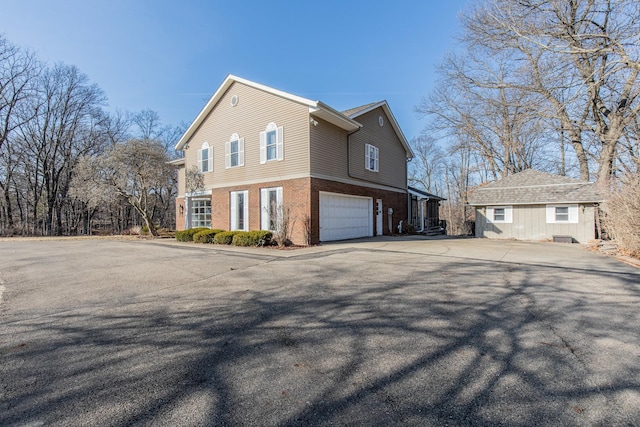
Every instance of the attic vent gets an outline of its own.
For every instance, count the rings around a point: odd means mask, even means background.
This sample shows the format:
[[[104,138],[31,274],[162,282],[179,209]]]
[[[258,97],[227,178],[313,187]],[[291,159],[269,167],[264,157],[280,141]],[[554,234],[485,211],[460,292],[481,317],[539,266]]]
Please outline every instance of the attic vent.
[[[382,126],[384,125],[384,120],[382,116],[379,116],[378,120],[379,126],[383,127]]]
[[[238,95],[233,95],[230,102],[232,107],[235,107],[238,103],[238,99],[239,101]]]

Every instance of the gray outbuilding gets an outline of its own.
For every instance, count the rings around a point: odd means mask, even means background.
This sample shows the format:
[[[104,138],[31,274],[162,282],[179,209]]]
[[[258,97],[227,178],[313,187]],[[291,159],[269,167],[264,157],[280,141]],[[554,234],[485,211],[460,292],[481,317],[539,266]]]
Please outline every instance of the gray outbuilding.
[[[475,208],[475,236],[500,239],[545,240],[585,243],[596,237],[598,205],[603,200],[593,183],[530,169],[509,176],[484,186],[476,188],[470,196],[468,204]]]

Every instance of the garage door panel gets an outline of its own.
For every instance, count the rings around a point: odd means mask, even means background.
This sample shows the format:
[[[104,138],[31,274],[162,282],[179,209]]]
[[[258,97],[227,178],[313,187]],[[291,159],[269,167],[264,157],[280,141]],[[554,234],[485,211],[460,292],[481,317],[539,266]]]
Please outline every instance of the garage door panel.
[[[332,193],[320,193],[320,241],[326,241],[347,239],[371,236],[373,235],[372,198],[343,195]]]

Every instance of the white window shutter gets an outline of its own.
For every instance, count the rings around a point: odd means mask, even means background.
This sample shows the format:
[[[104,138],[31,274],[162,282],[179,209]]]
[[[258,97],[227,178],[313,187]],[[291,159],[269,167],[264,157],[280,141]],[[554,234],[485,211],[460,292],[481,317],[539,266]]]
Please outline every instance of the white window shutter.
[[[284,212],[283,201],[283,189],[282,187],[278,187],[276,191],[277,193],[277,205],[278,219],[278,223],[277,225],[280,230],[282,227],[282,221],[284,220],[283,216]]]
[[[236,192],[231,192],[230,195],[230,230],[234,230],[237,229],[237,199]]]
[[[283,149],[283,127],[281,126],[277,128],[277,160],[283,160],[284,156]]]
[[[208,155],[208,167],[207,171],[212,173],[213,169],[213,146],[210,146],[207,151]]]
[[[238,141],[238,166],[244,166],[244,138],[240,138]]]
[[[260,131],[260,163],[262,164],[266,163],[267,159],[266,146],[266,131],[262,131],[261,133]]]
[[[370,170],[370,159],[371,161],[370,155],[371,149],[370,151],[370,146],[369,144],[365,144],[365,169]]]
[[[374,163],[375,167],[375,172],[379,172],[379,149],[376,147],[374,147],[375,161]]]
[[[230,168],[231,166],[231,160],[230,145],[230,141],[226,141],[228,142],[225,142],[225,168]]]
[[[579,213],[578,209],[578,205],[569,205],[569,210],[568,208],[569,214],[569,223],[578,223],[579,221],[579,217],[578,213]]]
[[[488,223],[492,223],[493,221],[494,212],[494,208],[490,207],[487,207],[486,210],[486,222]]]
[[[505,214],[505,223],[512,223],[513,221],[513,213],[512,215],[513,210],[512,206],[509,206],[504,208]]]
[[[268,194],[268,189],[261,189],[261,230],[269,230],[269,208],[268,203],[269,205]]]
[[[197,152],[197,166],[199,171],[202,172],[203,172],[202,155],[202,151],[200,148]]]
[[[244,230],[249,230],[249,217],[248,215],[249,209],[248,190],[244,190],[246,191],[243,191],[244,195],[244,213],[243,211],[244,219]]]
[[[556,222],[555,219],[555,206],[550,205],[546,205],[546,223],[550,224]]]

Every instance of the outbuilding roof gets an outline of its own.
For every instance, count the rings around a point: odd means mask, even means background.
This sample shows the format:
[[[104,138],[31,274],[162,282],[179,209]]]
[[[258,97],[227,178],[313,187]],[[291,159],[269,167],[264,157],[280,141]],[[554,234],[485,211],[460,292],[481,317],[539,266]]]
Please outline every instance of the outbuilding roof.
[[[560,203],[584,203],[601,202],[604,198],[598,192],[594,183],[531,169],[508,176],[485,186],[476,188],[469,197],[468,204],[472,206],[513,205]]]

